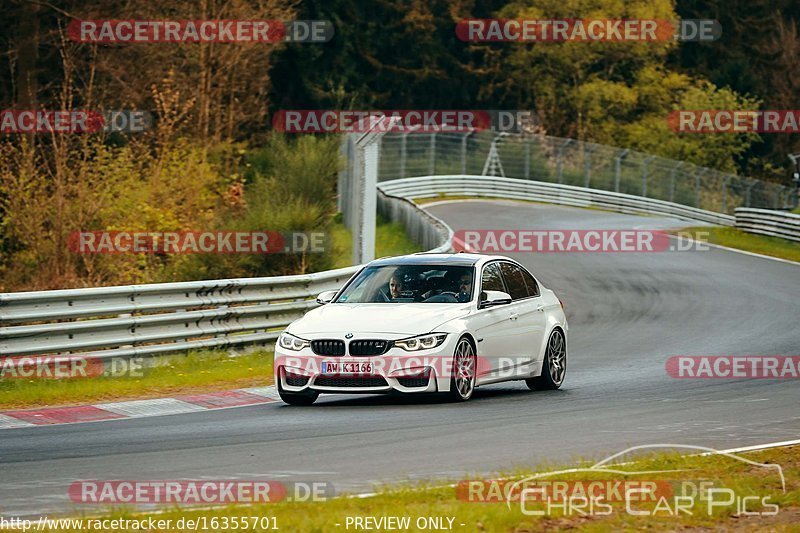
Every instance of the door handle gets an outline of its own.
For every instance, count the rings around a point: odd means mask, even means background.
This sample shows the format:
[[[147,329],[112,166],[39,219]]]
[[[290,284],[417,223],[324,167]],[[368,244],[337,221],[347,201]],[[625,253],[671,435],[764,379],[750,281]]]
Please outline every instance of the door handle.
[[[543,304],[542,306],[541,304],[537,306],[536,311],[539,312],[543,312],[544,310]]]
[[[509,317],[511,321],[512,320],[517,320],[519,315],[517,312],[512,312]]]

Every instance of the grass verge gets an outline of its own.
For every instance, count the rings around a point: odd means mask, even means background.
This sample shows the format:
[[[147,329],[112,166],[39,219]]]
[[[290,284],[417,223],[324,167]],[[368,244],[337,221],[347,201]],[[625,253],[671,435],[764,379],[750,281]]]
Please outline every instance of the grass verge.
[[[163,520],[204,520],[210,524],[236,519],[269,518],[280,529],[287,531],[345,531],[349,530],[388,531],[394,529],[388,523],[372,522],[373,528],[354,527],[353,518],[410,517],[410,531],[424,530],[416,520],[432,517],[443,519],[444,529],[456,531],[510,531],[521,532],[569,529],[580,531],[671,531],[680,530],[797,531],[800,512],[800,447],[767,449],[738,455],[751,461],[781,465],[786,480],[785,493],[775,470],[719,455],[711,456],[681,456],[675,453],[662,453],[639,457],[633,462],[614,466],[630,473],[626,476],[616,473],[572,473],[549,477],[548,481],[572,481],[571,487],[586,486],[587,481],[606,480],[609,492],[592,492],[595,502],[604,494],[613,494],[614,481],[625,479],[638,482],[655,481],[670,490],[660,489],[655,498],[647,501],[611,497],[606,500],[610,510],[596,504],[589,513],[583,499],[576,499],[568,506],[553,505],[550,512],[537,517],[523,513],[518,498],[508,507],[503,497],[492,503],[466,501],[469,493],[452,487],[433,487],[420,483],[380,490],[376,496],[361,498],[338,498],[314,502],[282,502],[196,510],[189,508],[170,508],[155,515],[120,509],[107,511],[103,518],[145,518],[151,516]],[[545,510],[544,503],[527,501],[526,511]],[[517,471],[507,474],[519,478],[531,475],[534,471]],[[726,489],[724,494],[712,494],[709,488]],[[546,467],[535,471],[549,472],[560,468]],[[644,476],[633,472],[655,472]],[[679,502],[676,497],[690,498]],[[576,492],[566,492],[575,498]],[[76,531],[67,527],[61,531]],[[582,468],[592,463],[581,463]]]
[[[708,236],[709,243],[784,259],[800,262],[800,244],[780,237],[772,237],[748,233],[732,227],[712,227],[703,226],[686,228],[671,233],[677,234],[696,233]]]
[[[187,394],[267,385],[272,384],[272,371],[273,355],[271,351],[260,350],[233,357],[225,351],[215,351],[207,350],[140,360],[143,368],[128,372],[118,371],[119,376],[105,376],[69,379],[0,379],[0,410],[126,400]]]

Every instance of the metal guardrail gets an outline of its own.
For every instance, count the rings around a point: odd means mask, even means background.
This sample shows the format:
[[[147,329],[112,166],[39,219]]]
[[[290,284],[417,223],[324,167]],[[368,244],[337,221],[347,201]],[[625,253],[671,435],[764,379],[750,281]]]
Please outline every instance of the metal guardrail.
[[[402,223],[406,231],[407,236],[430,252],[447,252],[452,250],[452,241],[453,231],[441,220],[420,208],[409,199],[404,198],[405,194],[398,194],[391,189],[391,181],[378,186],[378,213],[390,220]]]
[[[770,236],[779,237],[800,242],[800,215],[780,211],[746,208],[737,208],[735,212],[735,226],[743,231]]]
[[[552,183],[486,176],[451,175],[410,178],[382,182],[379,186],[383,191],[395,195],[410,198],[427,198],[445,195],[492,197],[536,201],[582,207],[593,207],[633,214],[654,214],[671,216],[690,221],[700,221],[729,226],[734,226],[734,216],[699,209],[665,201],[612,192]]]
[[[144,356],[203,348],[216,348],[272,342],[288,324],[316,306],[315,298],[320,292],[340,288],[360,267],[353,267],[305,275],[201,281],[0,294],[0,356],[20,356],[36,354],[78,355],[87,358],[102,358]],[[381,192],[378,209],[391,220],[401,222],[422,245],[441,251],[449,249],[451,232],[447,226],[407,200]]]
[[[220,347],[276,340],[280,329],[315,305],[312,299],[321,291],[337,288],[356,271],[357,266],[322,273],[296,276],[234,279],[0,294],[0,355],[23,355],[71,352],[87,357],[118,357],[139,356],[201,348]]]

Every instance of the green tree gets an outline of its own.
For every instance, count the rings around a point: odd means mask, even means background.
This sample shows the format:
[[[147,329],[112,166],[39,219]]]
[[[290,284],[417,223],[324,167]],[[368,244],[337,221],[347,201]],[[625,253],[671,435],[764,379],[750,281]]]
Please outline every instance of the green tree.
[[[669,64],[670,55],[679,46],[675,40],[659,41],[505,43],[505,59],[495,64],[494,77],[487,90],[516,107],[535,109],[543,119],[548,133],[641,150],[658,155],[680,159],[729,171],[736,170],[737,158],[759,139],[757,135],[716,135],[678,134],[669,128],[667,118],[671,111],[681,109],[755,109],[759,103],[728,88],[719,88],[701,78],[683,74]],[[677,16],[670,0],[620,2],[616,0],[541,0],[513,2],[499,12],[499,17],[542,19],[554,18],[675,20]],[[696,43],[685,43],[681,46],[692,46]]]

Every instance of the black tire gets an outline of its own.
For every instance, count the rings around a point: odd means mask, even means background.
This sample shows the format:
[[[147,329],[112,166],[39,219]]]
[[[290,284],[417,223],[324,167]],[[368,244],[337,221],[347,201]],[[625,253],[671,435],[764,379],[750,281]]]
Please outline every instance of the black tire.
[[[457,344],[454,355],[451,376],[450,389],[447,395],[449,400],[455,402],[463,402],[469,400],[474,392],[477,372],[477,358],[474,347],[467,337],[462,337]],[[469,366],[463,365],[467,360],[471,360],[471,375],[468,380],[463,379],[469,374]],[[468,374],[459,374],[460,370],[464,371]],[[459,368],[459,361],[463,364]]]
[[[296,406],[310,406],[316,401],[319,396],[319,393],[315,391],[308,391],[297,393],[288,392],[284,391],[279,380],[278,387],[278,392],[281,399],[285,404]]]
[[[555,390],[560,388],[565,378],[567,366],[567,357],[566,340],[563,332],[560,328],[555,328],[549,337],[542,368],[541,375],[533,378],[526,379],[525,381],[528,387],[532,390]]]

